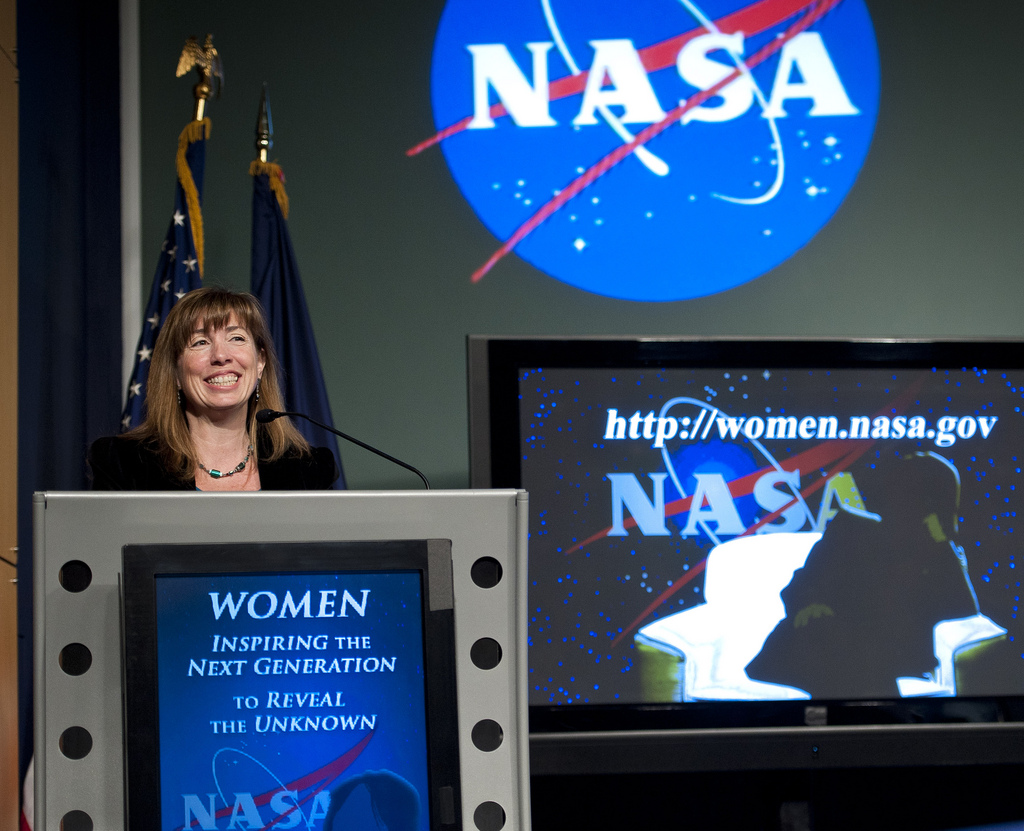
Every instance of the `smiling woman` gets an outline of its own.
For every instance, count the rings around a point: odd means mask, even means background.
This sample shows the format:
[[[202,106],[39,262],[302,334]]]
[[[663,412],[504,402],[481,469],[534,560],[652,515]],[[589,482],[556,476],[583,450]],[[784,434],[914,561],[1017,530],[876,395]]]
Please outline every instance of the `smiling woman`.
[[[329,488],[338,476],[332,453],[324,448],[311,448],[285,417],[263,425],[254,418],[258,407],[285,409],[279,385],[277,360],[263,313],[254,296],[216,288],[201,288],[186,295],[171,309],[153,350],[144,423],[124,435],[99,439],[92,445],[89,455],[94,490],[280,490]]]

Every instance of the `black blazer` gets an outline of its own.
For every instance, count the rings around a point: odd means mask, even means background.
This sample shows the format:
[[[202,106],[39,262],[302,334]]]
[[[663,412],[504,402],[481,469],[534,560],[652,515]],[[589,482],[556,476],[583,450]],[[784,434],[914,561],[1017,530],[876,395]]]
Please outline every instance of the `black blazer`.
[[[93,490],[167,491],[196,490],[195,480],[182,481],[170,475],[154,450],[147,444],[136,440],[116,436],[97,439],[89,450],[88,459],[93,475]],[[313,447],[310,455],[288,454],[273,462],[259,460],[258,467],[262,490],[316,490],[330,488],[339,476],[332,452],[327,448]]]

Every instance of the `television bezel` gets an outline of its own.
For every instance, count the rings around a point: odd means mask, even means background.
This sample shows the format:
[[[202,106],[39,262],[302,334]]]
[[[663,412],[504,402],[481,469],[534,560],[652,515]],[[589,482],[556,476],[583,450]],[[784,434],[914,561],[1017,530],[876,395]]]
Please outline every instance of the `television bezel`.
[[[675,770],[722,770],[897,765],[1016,763],[1024,761],[1024,690],[1020,696],[978,698],[679,703],[530,706],[531,765],[534,773],[618,773]],[[518,396],[519,370],[531,368],[694,368],[905,369],[941,367],[1024,370],[1024,341],[1016,339],[843,339],[827,338],[636,336],[533,336],[469,335],[467,341],[471,487],[522,487]]]

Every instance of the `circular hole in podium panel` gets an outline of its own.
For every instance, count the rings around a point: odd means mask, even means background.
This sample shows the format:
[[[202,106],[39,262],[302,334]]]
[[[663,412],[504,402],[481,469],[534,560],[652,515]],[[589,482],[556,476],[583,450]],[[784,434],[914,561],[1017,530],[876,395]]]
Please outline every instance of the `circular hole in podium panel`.
[[[92,572],[87,564],[78,560],[67,561],[61,568],[58,577],[60,584],[65,590],[75,593],[83,591],[91,584]]]
[[[60,831],[93,831],[94,826],[91,817],[86,812],[79,810],[74,810],[65,814],[60,821]]]
[[[474,812],[474,822],[478,831],[499,831],[504,827],[506,816],[504,810],[498,803],[489,801],[479,804]]]
[[[500,644],[496,641],[487,637],[476,640],[470,649],[470,656],[473,664],[477,667],[483,670],[491,670],[498,666],[502,658],[502,650]]]
[[[72,643],[65,646],[59,654],[58,661],[60,668],[67,674],[73,676],[80,676],[90,669],[92,661],[92,654],[88,647],[80,643]]]
[[[503,738],[503,731],[500,725],[495,721],[488,719],[483,719],[475,724],[471,732],[471,736],[474,746],[478,749],[485,752],[490,752],[495,750],[502,744]]]
[[[490,557],[482,557],[475,561],[471,568],[471,577],[475,585],[481,588],[493,588],[502,580],[502,567],[499,561]]]
[[[64,756],[75,760],[82,759],[90,753],[93,745],[91,734],[85,728],[74,726],[65,730],[61,735],[59,741],[59,747]]]

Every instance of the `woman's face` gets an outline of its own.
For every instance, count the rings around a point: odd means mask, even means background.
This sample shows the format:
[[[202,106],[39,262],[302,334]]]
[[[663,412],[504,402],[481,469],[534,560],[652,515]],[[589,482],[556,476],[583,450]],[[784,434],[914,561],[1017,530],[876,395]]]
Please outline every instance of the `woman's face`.
[[[202,321],[192,334],[178,361],[178,381],[185,397],[187,411],[193,415],[214,416],[245,408],[265,365],[265,356],[257,350],[251,334],[238,323],[233,312],[223,328],[207,331]]]

